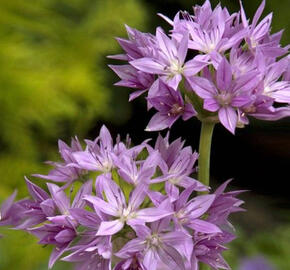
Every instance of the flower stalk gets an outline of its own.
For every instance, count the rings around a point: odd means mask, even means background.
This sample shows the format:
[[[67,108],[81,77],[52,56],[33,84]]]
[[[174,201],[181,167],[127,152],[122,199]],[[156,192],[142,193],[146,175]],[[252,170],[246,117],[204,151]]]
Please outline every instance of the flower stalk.
[[[210,162],[211,144],[213,132],[215,124],[214,122],[207,121],[203,121],[202,123],[200,136],[199,151],[198,180],[204,184],[208,186],[209,186],[210,176]]]
[[[208,186],[209,186],[210,182],[210,161],[211,149],[212,137],[214,129],[215,123],[213,122],[207,121],[203,121],[202,123],[200,137],[199,149],[198,174],[198,180],[202,183]],[[200,265],[199,269],[202,270],[210,270],[210,268],[207,264],[200,263]],[[204,193],[206,192],[201,192]]]

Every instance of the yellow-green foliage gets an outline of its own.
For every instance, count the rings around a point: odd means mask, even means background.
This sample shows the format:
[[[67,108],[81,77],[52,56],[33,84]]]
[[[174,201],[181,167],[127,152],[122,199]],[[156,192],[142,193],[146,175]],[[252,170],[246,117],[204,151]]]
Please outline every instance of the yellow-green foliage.
[[[128,24],[144,30],[146,10],[139,0],[32,0],[28,1],[18,0],[0,0],[0,176],[0,202],[16,188],[20,191],[20,196],[26,196],[23,175],[38,172],[44,172],[42,161],[55,158],[57,142],[57,138],[62,138],[68,141],[70,136],[77,135],[84,138],[95,121],[102,119],[118,122],[126,120],[129,112],[126,93],[113,87],[112,74],[106,64],[106,55],[118,53],[119,47],[113,37],[125,34],[124,23]],[[18,233],[11,232],[5,239],[0,239],[0,269],[24,270],[47,269],[47,249],[36,246],[34,238]]]

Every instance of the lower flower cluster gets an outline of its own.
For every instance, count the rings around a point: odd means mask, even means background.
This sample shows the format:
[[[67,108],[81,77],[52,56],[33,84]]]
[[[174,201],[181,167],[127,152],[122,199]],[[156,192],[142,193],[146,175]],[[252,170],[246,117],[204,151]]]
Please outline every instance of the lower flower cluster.
[[[228,221],[229,214],[243,210],[240,206],[244,202],[235,197],[243,191],[225,192],[228,180],[213,193],[209,193],[210,189],[192,177],[199,154],[192,151],[191,147],[185,146],[181,138],[169,143],[169,134],[165,137],[159,136],[153,147],[146,141],[136,146],[131,146],[129,137],[125,142],[121,142],[119,136],[114,144],[108,129],[104,125],[95,141],[86,140],[84,150],[77,138],[72,139],[71,147],[60,140],[59,147],[62,162],[49,162],[55,167],[46,175],[33,175],[47,180],[47,191],[25,178],[31,198],[15,201],[16,191],[1,205],[0,226],[11,226],[15,229],[27,231],[39,238],[39,244],[54,246],[49,262],[50,269],[58,259],[74,263],[77,270],[106,270],[110,269],[123,270],[199,269],[199,262],[203,262],[214,269],[230,269],[221,254],[226,249],[225,245],[235,238],[232,225]]]

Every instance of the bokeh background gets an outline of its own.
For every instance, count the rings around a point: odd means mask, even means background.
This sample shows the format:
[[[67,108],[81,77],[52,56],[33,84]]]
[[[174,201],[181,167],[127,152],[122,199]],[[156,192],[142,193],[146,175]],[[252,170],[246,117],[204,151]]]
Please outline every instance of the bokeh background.
[[[129,90],[112,86],[118,79],[106,65],[112,62],[105,55],[120,53],[120,49],[114,37],[119,36],[126,37],[124,23],[143,31],[154,32],[158,24],[167,29],[169,28],[155,13],[160,12],[172,18],[179,9],[190,10],[192,5],[202,3],[202,1],[178,0],[35,0],[28,1],[17,0],[0,0],[0,202],[17,188],[19,192],[19,198],[27,195],[23,179],[24,174],[28,176],[33,173],[45,173],[50,169],[42,164],[47,160],[57,160],[57,143],[58,137],[67,142],[76,134],[80,139],[95,137],[104,122],[112,132],[113,136],[130,134],[134,142],[138,143],[149,136],[155,138],[155,133],[145,133],[144,129],[152,114],[147,112],[144,100],[141,98],[132,103],[127,103]],[[231,245],[230,250],[225,255],[233,269],[239,269],[239,264],[244,258],[262,256],[278,270],[290,270],[290,201],[288,188],[290,160],[290,119],[272,123],[252,121],[250,126],[239,130],[234,137],[222,127],[217,127],[214,134],[212,158],[212,179],[214,187],[229,178],[234,178],[231,188],[240,188],[251,190],[243,195],[247,212],[234,216],[232,220],[237,228],[238,239]],[[44,248],[37,245],[33,236],[19,232],[1,229],[0,232],[6,235],[0,242],[0,270],[46,270],[50,247]],[[264,14],[274,11],[273,31],[285,29],[283,45],[290,44],[289,0],[268,1]],[[181,136],[197,150],[200,124],[195,120],[185,122],[178,122],[171,130],[172,139]],[[248,16],[252,16],[260,2],[256,0],[248,0],[243,3]],[[238,0],[225,0],[221,3],[233,11],[238,11]],[[69,264],[58,263],[53,270],[71,269]]]

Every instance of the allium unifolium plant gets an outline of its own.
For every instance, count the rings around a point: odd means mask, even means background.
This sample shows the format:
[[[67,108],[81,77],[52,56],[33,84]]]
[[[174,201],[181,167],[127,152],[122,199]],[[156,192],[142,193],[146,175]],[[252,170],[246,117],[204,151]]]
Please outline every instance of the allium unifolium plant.
[[[269,120],[276,120],[290,115],[290,74],[288,49],[279,45],[282,33],[270,34],[271,14],[260,20],[265,4],[264,0],[252,20],[248,20],[242,6],[240,12],[231,14],[219,5],[213,10],[208,0],[203,6],[195,6],[193,16],[186,12],[179,12],[173,20],[161,15],[172,27],[169,36],[158,26],[155,35],[140,32],[127,26],[129,39],[117,39],[125,54],[110,57],[124,61],[126,64],[110,66],[122,80],[117,85],[134,88],[130,100],[147,92],[148,109],[154,108],[158,111],[149,122],[147,130],[154,131],[170,128],[179,117],[186,121],[195,115],[202,123],[199,152],[195,152],[180,139],[170,142],[169,133],[164,137],[159,135],[154,145],[149,139],[138,145],[132,145],[129,136],[123,143],[118,136],[114,142],[107,128],[103,126],[98,137],[93,141],[85,139],[85,147],[74,137],[70,146],[59,140],[59,150],[62,162],[48,162],[54,167],[47,175],[37,174],[32,176],[47,180],[47,191],[25,178],[30,198],[16,201],[16,191],[1,205],[0,225],[28,232],[36,236],[40,245],[50,245],[54,247],[49,260],[50,269],[58,259],[74,263],[77,270],[164,270],[179,269],[183,270],[214,269],[231,269],[222,256],[226,244],[236,237],[228,218],[231,213],[241,211],[243,202],[236,197],[243,191],[226,192],[227,181],[213,192],[209,185],[209,177],[211,138],[215,124],[220,123],[234,134],[236,127],[242,127],[249,123],[248,117]],[[198,179],[192,177],[197,171]]]
[[[224,244],[235,238],[227,218],[230,213],[243,210],[239,207],[243,202],[235,197],[241,192],[224,192],[228,181],[211,194],[197,195],[196,192],[208,192],[210,188],[191,177],[198,155],[180,139],[169,143],[169,136],[159,136],[154,146],[149,145],[147,141],[132,147],[128,138],[124,144],[118,137],[115,144],[107,128],[103,126],[98,137],[94,141],[86,140],[86,146],[84,150],[77,139],[72,139],[71,147],[59,140],[59,150],[63,162],[50,163],[55,167],[46,175],[33,175],[54,182],[47,184],[49,193],[26,178],[27,187],[31,198],[14,202],[16,191],[2,204],[0,225],[9,225],[17,229],[25,230],[39,238],[39,244],[54,246],[49,262],[49,268],[59,259],[75,263],[78,269],[111,269],[112,265],[116,269],[160,269],[162,263],[164,269],[195,269],[200,260],[216,268],[221,267],[226,269],[229,267],[220,254],[225,249]],[[65,193],[65,189],[73,187],[75,181],[80,181],[82,185],[73,197]],[[61,187],[54,183],[64,183]]]
[[[121,38],[117,39],[125,54],[110,57],[124,61],[125,65],[112,65],[111,67],[121,79],[116,85],[138,89],[130,95],[130,101],[146,92],[148,108],[154,108],[158,111],[149,122],[146,130],[155,131],[171,127],[176,120],[181,117],[186,120],[194,116],[198,117],[201,121],[206,120],[219,122],[227,129],[234,134],[236,127],[242,127],[249,123],[248,116],[266,120],[277,120],[290,115],[290,86],[289,81],[290,77],[289,56],[285,56],[288,52],[288,47],[282,49],[280,42],[283,30],[274,34],[270,34],[272,14],[259,21],[265,5],[265,0],[261,4],[252,20],[247,19],[242,3],[240,12],[231,14],[219,5],[212,11],[210,1],[206,1],[203,6],[194,6],[194,15],[180,11],[172,20],[160,14],[172,27],[169,37],[161,27],[157,27],[155,35],[140,32],[127,26],[129,40]],[[193,58],[186,57],[195,54]]]

